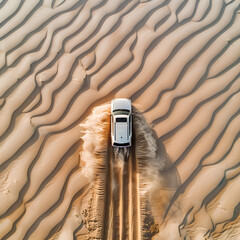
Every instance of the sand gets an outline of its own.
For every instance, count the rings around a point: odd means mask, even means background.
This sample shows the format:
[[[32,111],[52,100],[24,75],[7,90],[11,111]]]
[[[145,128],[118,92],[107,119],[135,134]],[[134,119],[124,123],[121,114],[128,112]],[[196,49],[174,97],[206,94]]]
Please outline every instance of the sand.
[[[122,0],[48,0],[30,1],[0,0],[0,7],[0,239],[20,240],[24,239],[39,240],[101,239],[108,240],[112,239],[201,240],[236,240],[240,239],[239,193],[240,153],[239,131],[240,127],[240,38],[239,0],[169,0],[134,1]],[[127,150],[112,149],[110,139],[110,100],[119,97],[131,98],[134,108],[134,127],[133,146]]]

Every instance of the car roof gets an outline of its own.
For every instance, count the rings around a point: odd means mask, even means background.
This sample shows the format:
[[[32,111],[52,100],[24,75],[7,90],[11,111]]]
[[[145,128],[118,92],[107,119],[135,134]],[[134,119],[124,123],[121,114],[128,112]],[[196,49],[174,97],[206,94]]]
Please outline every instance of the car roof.
[[[112,100],[111,107],[111,109],[112,113],[115,110],[129,110],[127,111],[131,112],[131,100],[126,98],[119,98]]]

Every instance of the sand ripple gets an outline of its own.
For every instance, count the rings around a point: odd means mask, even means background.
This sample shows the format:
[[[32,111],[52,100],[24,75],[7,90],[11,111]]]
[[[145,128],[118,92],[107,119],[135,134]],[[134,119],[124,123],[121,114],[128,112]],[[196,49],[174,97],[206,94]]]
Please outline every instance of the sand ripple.
[[[159,175],[166,176],[166,190],[154,190],[156,197],[152,196],[150,211],[159,227],[159,232],[154,232],[154,239],[237,239],[240,234],[239,215],[239,202],[240,144],[239,140],[240,104],[240,29],[239,0],[188,0],[155,0],[149,1],[107,0],[41,0],[37,1],[25,0],[1,0],[0,5],[0,183],[0,239],[82,239],[87,235],[88,229],[80,212],[90,203],[87,198],[92,178],[84,173],[84,161],[79,154],[84,146],[81,138],[84,133],[83,123],[94,107],[108,102],[115,97],[128,97],[142,113],[156,134],[156,144],[160,158],[168,159],[167,169]],[[137,227],[142,226],[138,219],[138,213],[142,200],[136,200],[139,193],[133,191],[133,197],[140,205],[133,210]],[[176,177],[176,168],[179,176],[179,185],[171,188],[171,173]],[[159,203],[157,191],[168,191],[164,203]],[[99,137],[98,145],[104,147],[102,151],[107,155],[107,148]],[[96,197],[93,204],[100,206],[101,198]],[[144,233],[135,232],[135,238],[141,239],[139,235]],[[98,224],[104,229],[104,221]],[[83,158],[95,159],[90,155]],[[99,239],[92,235],[93,239]]]

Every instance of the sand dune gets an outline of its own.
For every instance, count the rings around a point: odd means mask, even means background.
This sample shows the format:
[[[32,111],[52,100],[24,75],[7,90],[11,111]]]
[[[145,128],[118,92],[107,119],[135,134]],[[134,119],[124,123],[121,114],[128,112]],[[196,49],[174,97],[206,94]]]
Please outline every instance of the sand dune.
[[[240,81],[240,35],[239,0],[169,0],[134,1],[122,0],[48,0],[30,1],[0,0],[0,216],[0,239],[60,239],[154,239],[165,240],[194,239],[227,239],[238,240],[240,235],[239,201],[240,145],[239,139]],[[109,100],[119,97],[131,98],[134,106],[134,144],[128,153],[111,149],[109,137]]]

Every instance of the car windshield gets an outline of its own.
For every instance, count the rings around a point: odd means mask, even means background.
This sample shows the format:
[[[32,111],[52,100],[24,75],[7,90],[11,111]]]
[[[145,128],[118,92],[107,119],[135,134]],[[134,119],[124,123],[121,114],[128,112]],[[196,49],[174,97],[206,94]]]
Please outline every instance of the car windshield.
[[[112,113],[115,115],[129,115],[129,111],[127,110],[116,110]]]

